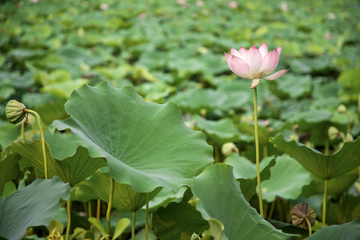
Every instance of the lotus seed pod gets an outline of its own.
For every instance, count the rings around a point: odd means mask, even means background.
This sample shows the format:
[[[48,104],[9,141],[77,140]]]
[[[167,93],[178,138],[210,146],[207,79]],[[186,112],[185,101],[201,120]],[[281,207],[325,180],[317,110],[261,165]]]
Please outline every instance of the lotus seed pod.
[[[225,156],[229,156],[233,154],[234,153],[239,153],[239,151],[235,144],[231,142],[227,142],[229,143],[225,143],[222,147],[222,152]]]
[[[345,105],[342,104],[338,106],[337,111],[340,113],[346,113],[347,111],[347,109]]]
[[[7,103],[6,108],[6,116],[9,122],[15,124],[20,122],[25,118],[25,114],[26,106],[23,104],[15,100],[11,100]]]
[[[338,137],[339,133],[339,130],[336,128],[332,126],[328,129],[328,135],[330,140],[332,140]]]

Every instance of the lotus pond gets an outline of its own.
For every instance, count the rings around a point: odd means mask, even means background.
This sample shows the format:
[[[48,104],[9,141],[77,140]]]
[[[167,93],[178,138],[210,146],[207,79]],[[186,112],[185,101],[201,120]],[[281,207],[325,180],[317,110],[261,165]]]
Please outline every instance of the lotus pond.
[[[268,1],[135,0],[131,1],[99,0],[78,1],[42,0],[2,1],[0,8],[0,147],[0,239],[18,240],[23,239],[77,239],[163,240],[354,239],[360,239],[360,142],[357,138],[360,134],[360,4],[356,0]]]

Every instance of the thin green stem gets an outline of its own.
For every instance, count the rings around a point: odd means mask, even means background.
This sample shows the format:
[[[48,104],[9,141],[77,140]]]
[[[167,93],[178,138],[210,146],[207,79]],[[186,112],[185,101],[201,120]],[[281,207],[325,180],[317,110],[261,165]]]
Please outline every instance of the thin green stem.
[[[114,180],[111,176],[110,181],[110,192],[109,201],[107,209],[106,218],[106,232],[109,236],[110,234],[110,218],[112,205],[113,201],[114,193],[114,188],[115,182],[114,184]]]
[[[350,134],[351,128],[350,116],[348,112],[346,110],[347,122],[347,133]]]
[[[343,195],[341,195],[339,199],[338,208],[338,224],[341,224],[341,214],[342,200]]]
[[[149,216],[149,193],[146,193],[146,215],[145,230],[145,240],[148,240],[148,232]]]
[[[324,154],[327,155],[329,154],[329,141],[330,140],[326,139],[325,146]]]
[[[327,193],[328,183],[328,179],[325,179],[324,195],[323,202],[323,213],[322,226],[325,226],[326,220],[326,207]]]
[[[274,210],[277,197],[277,195],[271,205],[269,214],[268,218],[272,218],[272,215]]]
[[[267,157],[267,147],[266,143],[263,147],[263,156],[264,158]]]
[[[135,225],[136,217],[135,213],[137,212],[133,211],[132,218],[133,216],[132,223],[132,240],[135,240]]]
[[[24,119],[21,123],[21,139],[24,140],[24,131],[25,121],[27,120]]]
[[[46,156],[45,141],[43,128],[42,128],[40,115],[36,112],[32,110],[27,109],[26,112],[27,112],[31,113],[35,115],[38,121],[40,132],[41,133],[42,145],[43,154],[44,162],[45,179],[47,179],[47,161]]]
[[[254,90],[254,114],[255,132],[255,138],[256,156],[256,163],[257,177],[257,181],[259,196],[259,204],[260,214],[263,218],[264,217],[263,210],[262,196],[261,187],[260,172],[259,161],[260,163],[259,154],[259,148],[258,129],[257,108],[257,87],[255,87]]]
[[[307,217],[306,216],[304,217],[307,223],[309,231],[309,236],[313,235],[312,234],[312,228],[310,223]]]
[[[65,239],[68,240],[69,238],[70,229],[71,223],[71,199],[69,195],[69,199],[67,201],[67,222],[66,235]],[[69,191],[70,193],[70,189],[68,189]]]
[[[97,199],[97,212],[96,216],[97,220],[100,220],[100,215],[101,201],[100,199]]]
[[[89,218],[92,217],[92,204],[91,199],[88,203],[88,216]]]

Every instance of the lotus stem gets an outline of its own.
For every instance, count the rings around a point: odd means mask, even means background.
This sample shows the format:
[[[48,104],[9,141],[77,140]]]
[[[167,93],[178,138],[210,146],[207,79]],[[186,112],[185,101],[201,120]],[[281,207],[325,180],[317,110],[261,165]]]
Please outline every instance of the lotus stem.
[[[343,195],[341,195],[339,199],[338,208],[338,224],[341,224],[341,214],[342,200]]]
[[[88,203],[88,216],[89,218],[92,217],[92,204],[91,199]]]
[[[112,205],[113,201],[114,193],[114,184],[115,186],[114,180],[111,176],[110,179],[110,193],[108,206],[106,216],[106,232],[109,236],[110,234],[110,218]]]
[[[351,126],[350,121],[350,116],[347,110],[345,113],[347,117],[347,133],[350,134],[351,129],[350,124]]]
[[[43,154],[44,162],[45,179],[47,179],[47,161],[46,156],[45,141],[43,128],[42,128],[40,115],[36,112],[32,110],[26,109],[26,112],[31,113],[35,115],[38,121],[40,132],[41,133],[42,145]]]
[[[135,213],[137,212],[133,211],[132,218],[133,216],[132,223],[132,240],[135,240],[135,225],[136,217]]]
[[[305,215],[304,219],[306,220],[309,231],[309,236],[313,235],[312,234],[312,228],[310,223],[307,217]]]
[[[327,155],[329,154],[329,140],[327,139],[325,143],[325,145],[324,154]]]
[[[27,120],[24,119],[21,123],[21,139],[24,140],[24,131],[25,121]]]
[[[255,139],[256,157],[256,163],[257,177],[257,181],[259,196],[259,206],[260,214],[263,218],[264,216],[263,211],[262,194],[261,189],[260,170],[259,164],[260,160],[259,159],[259,146],[258,131],[258,127],[257,108],[257,87],[255,87],[254,90],[254,114],[255,132]]]
[[[66,235],[65,240],[68,240],[69,238],[70,229],[71,223],[71,199],[69,195],[69,199],[67,201],[67,222]],[[68,189],[69,191],[70,193],[70,189]]]
[[[269,216],[267,217],[271,218],[274,210],[277,197],[277,195],[274,200],[271,204],[270,211],[269,212]]]
[[[145,230],[145,240],[148,240],[148,232],[149,216],[149,193],[146,193],[146,215]]]
[[[325,226],[326,220],[326,205],[327,193],[328,183],[328,179],[325,179],[324,195],[323,202],[323,213],[322,226]]]
[[[97,201],[97,215],[96,213],[97,220],[100,220],[100,215],[101,201],[99,198]]]
[[[264,158],[267,157],[267,147],[266,143],[263,147],[263,156]]]

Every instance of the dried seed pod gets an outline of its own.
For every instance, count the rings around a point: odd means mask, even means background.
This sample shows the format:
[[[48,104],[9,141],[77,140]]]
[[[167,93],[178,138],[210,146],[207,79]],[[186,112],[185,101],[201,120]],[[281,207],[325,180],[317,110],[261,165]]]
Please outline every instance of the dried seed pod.
[[[11,100],[7,103],[6,108],[6,116],[9,122],[15,124],[19,123],[20,122],[25,118],[26,112],[26,106],[23,104],[15,100]]]
[[[309,228],[307,223],[306,218],[308,219],[312,227],[313,226],[315,225],[315,220],[316,216],[314,210],[306,203],[299,203],[291,210],[292,224],[300,227],[304,229],[308,229]]]

